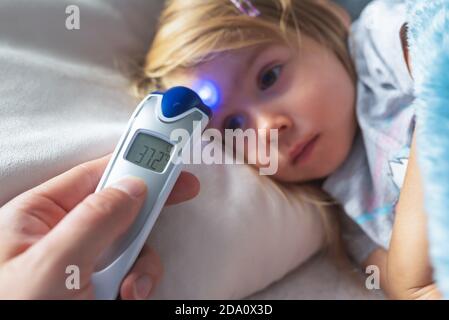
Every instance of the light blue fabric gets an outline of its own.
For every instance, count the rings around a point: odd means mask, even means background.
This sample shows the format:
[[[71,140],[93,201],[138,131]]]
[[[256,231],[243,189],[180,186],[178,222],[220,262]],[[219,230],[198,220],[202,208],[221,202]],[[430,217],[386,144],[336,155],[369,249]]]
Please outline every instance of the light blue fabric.
[[[437,285],[445,298],[449,300],[449,211],[449,83],[449,0],[419,1],[409,1],[410,6],[409,25],[410,55],[415,82],[416,94],[415,107],[417,111],[417,135],[418,161],[424,185],[425,207],[428,218],[428,230],[430,249],[430,256]]]
[[[353,25],[349,42],[351,53],[355,62],[358,76],[356,110],[360,129],[348,158],[340,168],[325,180],[323,188],[343,205],[346,213],[356,225],[343,225],[344,239],[353,258],[358,262],[362,262],[377,245],[388,249],[394,220],[394,208],[397,202],[405,173],[409,154],[412,135],[414,128],[414,109],[411,105],[414,99],[412,79],[408,72],[404,59],[399,35],[401,26],[406,20],[406,6],[404,1],[377,0],[368,5],[359,19]]]

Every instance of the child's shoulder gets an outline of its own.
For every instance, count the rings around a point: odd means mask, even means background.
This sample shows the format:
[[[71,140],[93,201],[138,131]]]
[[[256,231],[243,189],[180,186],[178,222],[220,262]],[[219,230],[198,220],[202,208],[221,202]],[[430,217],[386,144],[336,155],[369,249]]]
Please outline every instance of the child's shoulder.
[[[354,31],[374,31],[384,33],[390,33],[407,19],[407,0],[374,0],[367,5],[360,15],[360,16],[352,25]]]
[[[387,248],[390,240],[394,219],[395,205],[398,200],[405,172],[411,139],[415,124],[414,110],[412,106],[413,96],[413,81],[408,71],[402,50],[400,31],[407,18],[407,8],[406,1],[384,0],[376,0],[369,5],[352,27],[349,45],[356,68],[358,77],[356,102],[357,116],[360,132],[357,136],[350,154],[343,165],[325,180],[323,188],[341,204],[347,213],[363,230],[377,244]]]
[[[350,48],[357,70],[360,81],[367,81],[371,83],[375,80],[380,84],[393,81],[395,85],[402,91],[408,93],[412,90],[412,80],[409,74],[404,58],[400,37],[400,32],[402,25],[407,21],[407,8],[406,1],[402,0],[375,0],[368,5],[364,10],[358,20],[354,22],[351,28],[350,44]]]

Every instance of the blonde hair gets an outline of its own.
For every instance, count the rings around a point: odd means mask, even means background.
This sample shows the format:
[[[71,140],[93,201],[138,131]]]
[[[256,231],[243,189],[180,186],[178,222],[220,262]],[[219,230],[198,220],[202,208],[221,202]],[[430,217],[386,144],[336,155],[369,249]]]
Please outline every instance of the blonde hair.
[[[348,29],[341,18],[329,7],[336,4],[321,0],[251,0],[261,13],[259,17],[255,18],[241,14],[229,0],[168,0],[160,18],[158,27],[151,47],[145,59],[143,66],[135,76],[135,93],[140,97],[145,96],[148,92],[167,89],[178,71],[187,70],[213,58],[214,56],[224,52],[275,42],[281,42],[290,46],[300,46],[301,33],[311,37],[334,52],[352,78],[355,79],[355,71],[347,47],[347,41]]]
[[[347,47],[348,28],[331,7],[336,5],[324,0],[252,0],[253,5],[262,13],[256,18],[242,14],[229,0],[168,0],[159,21],[158,27],[151,47],[139,71],[135,77],[135,94],[141,97],[154,90],[164,90],[171,86],[177,73],[188,70],[214,58],[218,54],[248,47],[278,42],[299,48],[302,34],[310,37],[329,49],[336,55],[354,81],[356,77],[355,72]],[[314,203],[320,211],[328,237],[328,242],[336,243],[336,232],[335,203],[320,188],[309,185],[293,187],[301,200]]]

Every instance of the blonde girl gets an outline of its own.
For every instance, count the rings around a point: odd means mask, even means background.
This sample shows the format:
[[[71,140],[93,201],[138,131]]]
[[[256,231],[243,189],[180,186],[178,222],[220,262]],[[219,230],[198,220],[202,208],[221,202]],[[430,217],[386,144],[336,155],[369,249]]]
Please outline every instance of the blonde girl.
[[[163,90],[176,85],[194,86],[204,81],[212,83],[219,89],[220,96],[210,126],[219,129],[278,129],[279,168],[273,178],[284,184],[307,184],[302,197],[315,198],[320,209],[327,211],[318,199],[327,200],[322,190],[332,195],[344,208],[348,222],[345,222],[343,235],[350,255],[362,265],[375,265],[380,268],[382,288],[393,297],[416,298],[430,293],[431,298],[440,296],[431,282],[431,273],[425,259],[425,238],[421,229],[405,227],[403,208],[409,208],[413,198],[420,204],[420,191],[414,197],[408,197],[396,208],[401,188],[408,194],[409,184],[396,186],[392,183],[400,180],[389,174],[391,161],[410,156],[413,115],[410,110],[412,82],[403,59],[398,30],[390,44],[383,45],[388,37],[380,32],[376,23],[391,16],[392,22],[401,22],[401,0],[389,5],[383,0],[375,1],[349,33],[350,19],[346,12],[329,0],[258,0],[248,1],[214,0],[169,0],[161,16],[158,29],[136,82],[137,93],[142,96],[153,90]],[[408,244],[400,239],[409,239],[417,233],[416,244],[420,250],[411,253]],[[393,223],[396,212],[401,217],[399,225]],[[403,272],[405,264],[411,267]],[[410,157],[414,169],[414,157]],[[329,224],[329,213],[325,221]]]

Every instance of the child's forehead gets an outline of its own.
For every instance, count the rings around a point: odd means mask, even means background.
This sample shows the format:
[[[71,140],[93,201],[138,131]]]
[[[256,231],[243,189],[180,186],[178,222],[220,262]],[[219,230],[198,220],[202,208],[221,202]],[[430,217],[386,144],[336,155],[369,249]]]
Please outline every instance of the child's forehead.
[[[192,68],[188,68],[178,80],[184,79],[185,81],[178,84],[191,87],[198,92],[212,92],[216,91],[221,106],[226,105],[235,98],[236,92],[240,92],[243,84],[247,81],[253,81],[262,68],[263,68],[274,59],[284,58],[291,55],[291,49],[285,45],[275,44],[270,44],[262,46],[257,46],[249,47],[217,54]]]
[[[215,55],[210,59],[203,63],[198,66],[197,71],[205,71],[214,72],[221,69],[225,65],[229,67],[237,67],[246,66],[258,56],[261,52],[266,50],[267,46],[262,47],[259,46],[255,47],[249,47],[228,51],[222,52]]]
[[[268,58],[280,50],[286,51],[288,47],[285,45],[277,43],[270,43],[262,45],[249,47],[218,53],[211,58],[193,68],[195,76],[199,77],[209,75],[222,75],[225,73],[237,72],[242,73],[246,72],[252,65],[256,63],[258,59],[265,57]]]
[[[223,91],[228,91],[237,83],[239,83],[244,75],[248,72],[252,64],[257,58],[266,48],[254,47],[245,48],[221,53],[193,68],[193,75],[195,79],[202,80],[211,80],[218,84]]]

